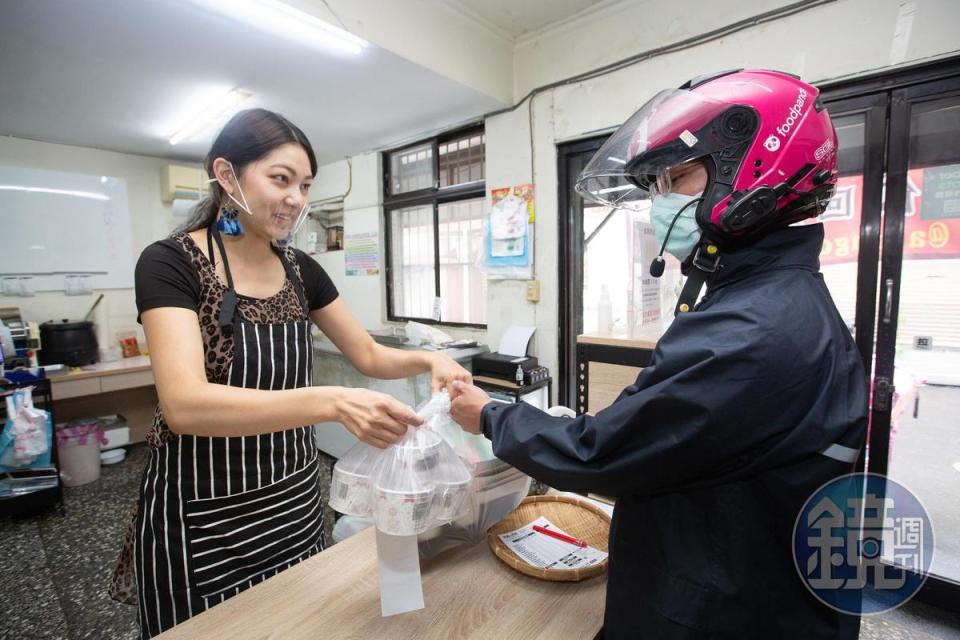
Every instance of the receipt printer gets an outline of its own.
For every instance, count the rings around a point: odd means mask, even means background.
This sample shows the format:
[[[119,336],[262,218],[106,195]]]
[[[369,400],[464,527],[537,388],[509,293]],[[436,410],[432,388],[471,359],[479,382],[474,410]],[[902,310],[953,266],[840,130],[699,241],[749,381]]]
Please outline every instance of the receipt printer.
[[[549,377],[549,373],[547,369],[538,365],[537,358],[532,356],[514,356],[497,353],[486,353],[474,357],[472,361],[472,370],[474,375],[485,376],[513,382],[522,386],[533,384]]]

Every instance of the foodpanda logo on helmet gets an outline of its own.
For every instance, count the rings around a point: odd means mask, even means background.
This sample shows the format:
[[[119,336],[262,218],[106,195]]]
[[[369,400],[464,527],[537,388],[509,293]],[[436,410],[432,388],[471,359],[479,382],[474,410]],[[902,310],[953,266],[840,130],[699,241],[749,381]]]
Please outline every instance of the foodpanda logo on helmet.
[[[801,116],[808,97],[808,92],[801,86],[798,90],[798,95],[794,105],[792,105],[784,122],[776,128],[777,133],[785,138],[793,126]]]
[[[781,144],[779,138],[775,134],[771,134],[764,142],[764,147],[769,151],[774,152],[779,150]]]

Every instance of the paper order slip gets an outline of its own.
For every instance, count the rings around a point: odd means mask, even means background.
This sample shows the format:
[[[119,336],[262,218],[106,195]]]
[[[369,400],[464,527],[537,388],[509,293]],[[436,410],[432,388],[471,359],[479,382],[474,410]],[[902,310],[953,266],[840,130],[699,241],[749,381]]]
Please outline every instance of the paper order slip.
[[[569,535],[557,527],[543,516],[517,530],[498,535],[507,547],[530,565],[539,568],[571,569],[592,566],[604,560],[609,554],[592,547],[581,548],[574,544],[560,540],[538,532],[533,529],[534,524],[564,535]]]

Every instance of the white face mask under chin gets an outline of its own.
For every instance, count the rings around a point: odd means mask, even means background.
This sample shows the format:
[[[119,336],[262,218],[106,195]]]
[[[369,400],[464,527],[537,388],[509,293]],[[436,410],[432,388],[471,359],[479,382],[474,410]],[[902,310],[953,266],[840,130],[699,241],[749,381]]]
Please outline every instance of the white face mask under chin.
[[[228,161],[232,173],[240,196],[243,201],[242,203],[231,194],[227,192],[227,196],[237,204],[243,211],[252,216],[253,215],[252,211],[248,205],[244,194],[239,182],[239,177],[232,164]]]

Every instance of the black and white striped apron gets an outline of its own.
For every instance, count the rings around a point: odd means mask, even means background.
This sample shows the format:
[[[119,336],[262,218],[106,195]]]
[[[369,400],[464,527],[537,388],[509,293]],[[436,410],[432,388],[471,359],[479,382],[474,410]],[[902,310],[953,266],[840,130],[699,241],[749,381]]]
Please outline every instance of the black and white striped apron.
[[[310,425],[283,431],[242,437],[210,437],[183,435],[151,451],[144,477],[137,522],[135,556],[141,636],[148,639],[270,577],[322,550],[323,513],[318,482],[318,456]],[[220,316],[221,328],[234,331],[234,353],[227,384],[238,387],[277,390],[309,386],[312,382],[312,345],[307,304],[301,281],[281,251],[277,251],[304,311],[304,319],[283,324],[253,324],[243,320],[237,310],[237,296],[221,238],[213,227],[210,232],[221,250],[228,286]]]

